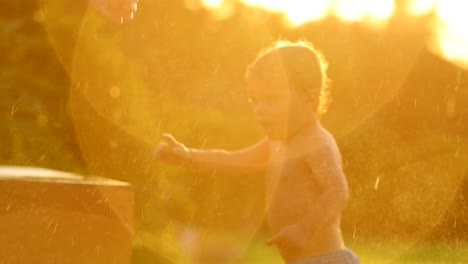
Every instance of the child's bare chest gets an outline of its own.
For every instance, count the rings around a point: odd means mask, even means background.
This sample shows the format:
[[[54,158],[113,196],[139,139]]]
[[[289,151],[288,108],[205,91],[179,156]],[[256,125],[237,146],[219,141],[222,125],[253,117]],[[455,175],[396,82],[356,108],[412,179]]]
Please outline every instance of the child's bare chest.
[[[312,172],[305,161],[303,157],[297,157],[293,158],[275,158],[270,160],[266,172],[266,192],[268,196],[284,197],[286,196],[299,198],[303,197],[306,198],[310,198],[319,191]]]
[[[320,191],[311,170],[305,161],[305,157],[301,155],[286,155],[288,154],[279,152],[271,154],[266,173],[266,198],[267,212],[270,224],[280,227],[296,221],[302,217],[304,213],[309,209],[316,200]]]

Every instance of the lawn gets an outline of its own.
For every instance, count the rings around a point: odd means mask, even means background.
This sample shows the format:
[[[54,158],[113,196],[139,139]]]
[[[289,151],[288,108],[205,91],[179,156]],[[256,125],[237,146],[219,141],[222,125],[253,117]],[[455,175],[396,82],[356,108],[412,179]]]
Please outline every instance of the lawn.
[[[468,263],[468,242],[459,240],[447,241],[431,241],[394,239],[394,240],[375,239],[367,237],[345,237],[346,244],[359,258],[362,264],[461,264]],[[258,235],[250,241],[246,249],[246,240],[242,241],[238,239],[226,238],[222,239],[217,237],[204,241],[200,244],[192,245],[198,248],[197,254],[198,258],[194,257],[189,257],[189,252],[184,252],[180,246],[176,246],[175,240],[167,237],[163,239],[165,243],[161,243],[161,237],[148,234],[144,239],[145,245],[164,256],[166,263],[189,264],[231,263],[236,264],[279,264],[284,263],[275,249],[265,244],[266,236],[262,235]],[[133,263],[138,264],[153,263],[152,258],[142,257]],[[156,244],[163,245],[158,247]],[[160,259],[156,262],[161,263]]]
[[[414,241],[403,241],[399,240],[391,241],[387,241],[369,238],[357,239],[347,238],[347,246],[353,250],[363,264],[390,264],[459,264],[468,263],[468,242],[456,241],[445,242],[439,241],[428,242]],[[242,264],[267,263],[283,263],[276,252],[271,248],[264,245],[258,239],[250,248],[245,256],[237,263]]]

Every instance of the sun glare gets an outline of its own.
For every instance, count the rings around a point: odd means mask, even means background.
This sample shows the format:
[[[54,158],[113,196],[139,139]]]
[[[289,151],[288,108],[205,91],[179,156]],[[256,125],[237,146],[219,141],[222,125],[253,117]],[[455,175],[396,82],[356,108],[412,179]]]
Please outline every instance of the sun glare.
[[[210,8],[216,9],[222,7],[224,4],[224,0],[202,0],[202,3],[205,7]]]
[[[394,11],[395,5],[393,0],[368,0],[367,3],[367,11],[370,18],[377,20],[386,20],[390,18]]]
[[[394,12],[394,0],[316,0],[312,1],[292,0],[237,0],[247,6],[259,8],[270,12],[279,13],[283,15],[287,23],[293,26],[299,26],[309,22],[316,21],[324,18],[330,14],[330,11],[341,20],[348,22],[361,22],[365,23],[369,20],[373,23],[388,20]],[[234,1],[220,0],[201,0],[202,6],[214,12],[218,12]]]
[[[468,16],[465,14],[468,9],[468,2],[453,0],[445,0],[443,1],[439,0],[436,4],[436,14],[438,18],[436,26],[436,33],[438,37],[436,39],[436,47],[442,55],[448,59],[457,63],[464,67],[468,67],[468,30],[466,26],[468,23]]]
[[[372,24],[377,23],[380,25],[383,22],[387,21],[392,15],[394,11],[395,5],[393,0],[336,0],[334,3],[334,11],[336,16],[340,19],[344,21],[351,22],[363,22],[368,24],[372,26]]]
[[[365,8],[364,4],[362,0],[336,0],[334,4],[334,11],[335,15],[344,21],[349,22],[356,22],[362,20],[365,16]]]
[[[281,14],[288,26],[295,27],[311,22],[323,19],[332,14],[340,20],[349,23],[359,23],[377,28],[385,26],[395,13],[395,0],[315,0],[311,1],[289,0],[201,0],[202,6],[216,13],[214,17],[227,18],[233,11],[234,2],[271,12]],[[408,15],[416,17],[428,15],[431,27],[435,37],[432,47],[435,52],[446,58],[463,66],[468,67],[468,24],[468,17],[465,13],[468,8],[468,1],[458,0],[408,0],[404,2],[404,7]]]
[[[440,19],[442,23],[446,25],[447,31],[452,35],[463,37],[467,37],[468,30],[466,26],[468,21],[468,18],[466,12],[468,9],[468,2],[449,0],[445,0],[443,1],[439,1],[436,6],[436,13]]]
[[[438,40],[438,47],[443,54],[448,60],[452,60],[459,63],[464,64],[468,64],[467,57],[468,59],[468,54],[466,50],[466,44],[464,45],[455,39],[452,39],[448,37],[445,37]]]
[[[212,11],[211,15],[217,19],[221,20],[229,18],[233,13],[234,11],[234,6],[232,1],[220,0],[201,0],[201,5],[206,9],[208,9]]]
[[[284,10],[285,10],[285,8],[286,2],[282,0],[240,0],[240,2],[250,6],[258,7],[265,10],[275,12],[280,12]]]
[[[312,21],[316,21],[325,18],[328,14],[330,4],[329,0],[319,0],[306,2],[299,0],[294,0],[292,1],[288,1],[288,5],[286,7],[284,11],[288,21],[294,26],[298,26],[306,23]]]
[[[406,5],[407,10],[411,15],[416,16],[420,16],[429,14],[433,11],[434,11],[437,0],[413,0],[407,2],[407,7]]]

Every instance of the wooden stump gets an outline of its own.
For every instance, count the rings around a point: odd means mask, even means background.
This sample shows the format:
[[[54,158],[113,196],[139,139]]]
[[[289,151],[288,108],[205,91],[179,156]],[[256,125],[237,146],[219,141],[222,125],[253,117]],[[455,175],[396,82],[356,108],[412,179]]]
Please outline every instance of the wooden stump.
[[[99,178],[84,178],[74,174],[45,169],[21,167],[0,167],[0,263],[18,264],[43,263],[118,263],[127,264],[131,262],[131,246],[133,203],[133,193],[129,184],[112,180]]]

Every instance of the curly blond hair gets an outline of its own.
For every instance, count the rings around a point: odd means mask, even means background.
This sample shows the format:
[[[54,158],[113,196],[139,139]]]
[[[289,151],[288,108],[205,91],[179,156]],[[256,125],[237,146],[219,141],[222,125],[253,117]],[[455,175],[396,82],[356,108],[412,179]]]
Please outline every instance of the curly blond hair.
[[[247,81],[257,78],[263,78],[286,77],[289,85],[305,93],[305,95],[314,98],[317,105],[317,113],[319,116],[327,111],[330,101],[331,103],[329,87],[330,81],[327,76],[328,63],[322,53],[316,49],[311,43],[303,40],[294,42],[279,40],[260,52],[252,63],[247,68],[245,78]]]

